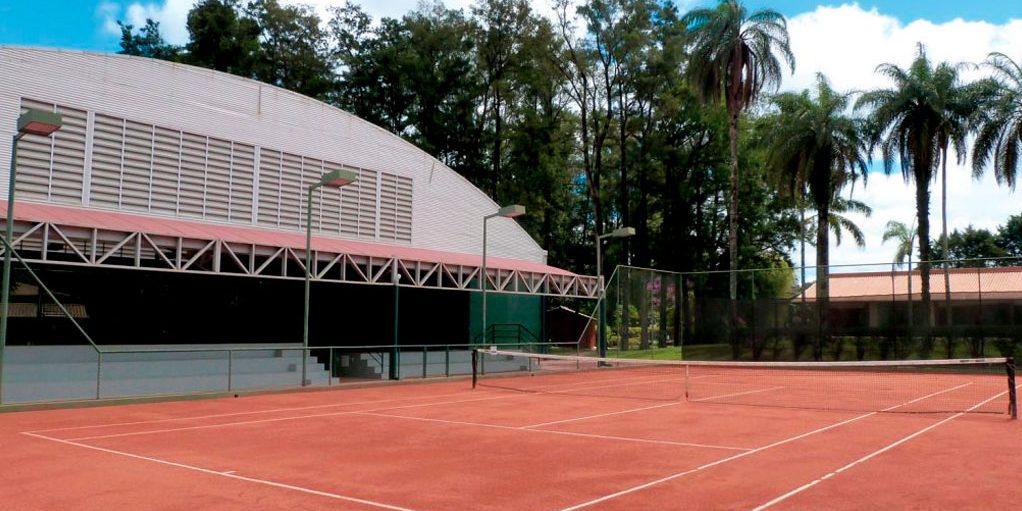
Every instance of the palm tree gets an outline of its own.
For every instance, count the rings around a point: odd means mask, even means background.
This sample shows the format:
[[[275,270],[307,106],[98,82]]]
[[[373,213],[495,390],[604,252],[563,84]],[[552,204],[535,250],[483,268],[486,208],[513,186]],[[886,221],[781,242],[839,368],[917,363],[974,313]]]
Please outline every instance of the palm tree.
[[[986,65],[993,68],[995,73],[993,81],[987,83],[991,88],[986,116],[980,121],[972,154],[974,176],[981,176],[988,163],[992,164],[997,181],[1014,189],[1018,174],[1019,162],[1022,157],[1022,67],[1006,55],[994,52],[988,55]]]
[[[915,184],[921,282],[921,298],[923,310],[930,311],[930,261],[929,186],[934,177],[941,148],[941,134],[948,132],[945,120],[945,107],[937,90],[939,81],[946,80],[947,72],[933,67],[926,55],[924,47],[920,44],[915,58],[909,68],[903,69],[893,64],[881,64],[876,71],[894,82],[893,88],[873,90],[862,95],[856,103],[856,109],[869,108],[871,112],[868,120],[871,146],[880,148],[885,172],[891,174],[897,156],[902,174],[906,182],[913,180]],[[927,330],[927,349],[930,341],[929,334],[930,316],[923,313],[923,323]]]
[[[686,71],[687,78],[701,98],[715,104],[724,103],[728,112],[731,162],[730,173],[729,250],[729,288],[733,321],[737,319],[737,281],[738,153],[739,114],[755,101],[765,87],[778,87],[782,77],[782,69],[778,54],[794,72],[794,57],[791,51],[785,18],[777,11],[766,9],[749,14],[740,0],[721,0],[715,9],[696,9],[685,15],[681,22],[689,28],[690,44],[689,62]]]
[[[850,213],[860,214],[869,219],[872,213],[872,208],[863,202],[853,199],[836,196],[831,202],[828,224],[833,235],[837,246],[841,245],[843,232],[847,232],[852,238],[857,247],[864,248],[866,244],[864,234],[859,227],[853,220],[843,214]],[[809,233],[811,238],[820,226],[812,224],[817,223],[818,215],[813,215],[805,219],[805,231]]]
[[[911,281],[912,259],[913,244],[917,234],[914,223],[910,228],[903,223],[896,221],[889,221],[886,225],[882,240],[883,244],[892,239],[896,241],[896,251],[894,259],[894,263],[899,265],[903,264],[906,258],[908,259],[908,269],[907,286],[908,298],[907,302],[908,318],[908,324],[911,328],[913,322],[912,305],[912,300],[911,296],[912,290]]]
[[[849,104],[849,95],[835,92],[822,74],[818,74],[815,91],[805,90],[801,93],[786,93],[775,96],[772,101],[778,110],[770,133],[767,137],[769,152],[766,162],[772,174],[787,182],[791,191],[807,191],[816,210],[817,298],[821,328],[826,326],[829,297],[829,234],[832,227],[836,227],[839,241],[844,217],[832,215],[832,206],[839,202],[843,209],[865,206],[857,201],[842,199],[838,192],[847,184],[867,175],[868,147],[861,135],[860,122],[844,114]],[[826,343],[825,327],[820,340],[821,345]],[[853,238],[859,229],[847,221],[853,228]]]
[[[932,80],[932,99],[939,115],[939,125],[937,131],[937,142],[941,167],[941,191],[942,241],[944,258],[943,265],[945,307],[947,328],[952,325],[949,267],[946,258],[948,251],[947,210],[947,167],[949,147],[954,147],[959,165],[964,163],[967,152],[966,138],[978,121],[977,117],[982,111],[990,88],[985,80],[971,83],[962,83],[959,72],[967,64],[952,65],[943,61],[934,70]],[[954,342],[948,337],[948,343]]]

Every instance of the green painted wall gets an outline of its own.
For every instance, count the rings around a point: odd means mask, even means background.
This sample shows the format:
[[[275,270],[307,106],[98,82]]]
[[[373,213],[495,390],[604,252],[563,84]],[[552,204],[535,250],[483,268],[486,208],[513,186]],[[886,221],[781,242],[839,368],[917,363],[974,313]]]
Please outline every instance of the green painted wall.
[[[542,302],[542,297],[529,295],[507,294],[487,292],[487,325],[504,324],[520,324],[535,335],[537,341],[541,340]],[[469,302],[470,342],[481,336],[482,314],[482,293],[472,292]],[[523,337],[523,341],[530,340]]]

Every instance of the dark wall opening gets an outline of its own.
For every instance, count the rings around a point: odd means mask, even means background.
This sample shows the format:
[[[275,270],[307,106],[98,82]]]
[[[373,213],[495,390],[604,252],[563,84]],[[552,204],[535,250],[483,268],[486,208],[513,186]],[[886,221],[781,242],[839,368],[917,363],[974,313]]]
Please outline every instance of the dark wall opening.
[[[79,320],[89,335],[99,344],[301,343],[304,281],[95,268],[33,268],[63,303],[88,316]],[[310,303],[310,345],[388,345],[394,342],[394,287],[313,282]],[[401,344],[466,343],[469,326],[469,293],[460,291],[402,288],[397,292],[400,300],[399,339]],[[9,326],[9,344],[82,344],[86,342],[71,323],[28,284],[12,297],[12,316]],[[15,271],[15,282],[30,284],[33,280],[23,271]]]

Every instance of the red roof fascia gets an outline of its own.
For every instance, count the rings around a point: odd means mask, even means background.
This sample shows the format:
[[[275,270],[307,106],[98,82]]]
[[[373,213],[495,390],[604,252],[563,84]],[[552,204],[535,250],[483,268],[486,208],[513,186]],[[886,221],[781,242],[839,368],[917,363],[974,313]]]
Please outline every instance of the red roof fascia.
[[[16,202],[15,219],[20,221],[53,223],[60,225],[128,232],[141,232],[155,236],[182,237],[305,250],[305,233],[249,227],[240,227],[126,213],[25,202]],[[313,235],[312,248],[318,251],[377,258],[394,258],[433,263],[441,263],[476,267],[481,265],[481,257],[476,255],[403,246],[320,237]],[[572,272],[537,262],[487,256],[487,266],[491,268],[566,276],[576,276]],[[0,201],[0,214],[6,215],[7,201]]]

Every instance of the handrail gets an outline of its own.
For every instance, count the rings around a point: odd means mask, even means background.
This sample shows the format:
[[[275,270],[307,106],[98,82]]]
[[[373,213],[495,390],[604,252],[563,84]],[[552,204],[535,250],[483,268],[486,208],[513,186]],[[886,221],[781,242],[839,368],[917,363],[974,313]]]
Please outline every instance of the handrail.
[[[125,349],[110,349],[98,347],[98,351],[104,354],[135,353],[178,353],[207,352],[241,352],[278,350],[285,351],[307,351],[327,349],[345,349],[349,350],[368,349],[377,349],[381,351],[391,351],[396,347],[392,344],[372,345],[332,345],[303,347],[299,344],[295,346],[239,347],[207,347],[147,349],[143,348]],[[403,344],[395,346],[400,349],[411,348],[452,348],[457,347],[474,348],[479,347],[479,343],[447,343],[443,344]],[[564,343],[546,342],[521,342],[516,344],[533,346],[548,345],[564,345]]]

